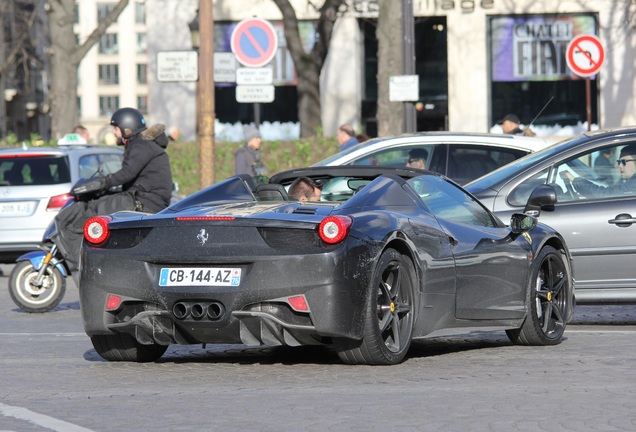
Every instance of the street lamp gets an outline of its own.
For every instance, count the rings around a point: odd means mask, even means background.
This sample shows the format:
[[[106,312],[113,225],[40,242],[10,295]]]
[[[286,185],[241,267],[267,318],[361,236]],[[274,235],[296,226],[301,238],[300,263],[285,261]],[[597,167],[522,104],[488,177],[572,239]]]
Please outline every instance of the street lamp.
[[[200,168],[200,184],[201,190],[215,183],[214,162],[214,132],[215,112],[213,67],[214,47],[214,33],[213,0],[200,0],[196,16],[189,24],[193,48],[198,50],[198,75],[196,101],[197,133],[200,152],[199,164]]]

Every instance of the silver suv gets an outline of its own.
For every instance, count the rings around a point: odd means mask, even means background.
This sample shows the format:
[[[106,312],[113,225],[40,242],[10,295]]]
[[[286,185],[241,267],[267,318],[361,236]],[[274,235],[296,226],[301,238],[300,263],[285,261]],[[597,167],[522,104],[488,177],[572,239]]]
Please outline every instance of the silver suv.
[[[116,147],[84,144],[60,145],[56,147],[8,148],[0,148],[0,262],[13,262],[22,253],[36,249],[47,227],[64,204],[68,201],[70,188],[81,178],[89,178],[96,174],[101,166],[105,173],[115,172],[121,168],[124,150]]]

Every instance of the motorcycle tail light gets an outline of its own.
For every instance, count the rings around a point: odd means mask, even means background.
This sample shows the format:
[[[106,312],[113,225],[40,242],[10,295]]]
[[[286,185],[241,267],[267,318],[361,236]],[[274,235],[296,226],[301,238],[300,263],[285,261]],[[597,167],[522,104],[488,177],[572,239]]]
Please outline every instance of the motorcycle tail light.
[[[50,198],[46,209],[48,211],[57,211],[61,209],[71,198],[70,194],[66,193],[66,194],[57,195]]]
[[[97,245],[102,243],[109,237],[110,233],[108,225],[112,218],[108,216],[98,216],[94,217],[91,217],[86,223],[84,227],[84,237],[88,242],[92,244]]]
[[[337,244],[344,240],[348,234],[352,222],[352,218],[345,216],[329,216],[322,221],[319,226],[319,233],[320,237],[325,243],[332,244]]]

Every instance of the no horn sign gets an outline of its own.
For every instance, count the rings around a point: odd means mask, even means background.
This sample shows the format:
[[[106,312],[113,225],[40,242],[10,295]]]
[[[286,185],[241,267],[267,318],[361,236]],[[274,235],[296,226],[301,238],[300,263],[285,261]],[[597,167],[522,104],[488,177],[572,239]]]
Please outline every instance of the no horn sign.
[[[272,24],[265,20],[257,18],[251,18],[239,22],[234,29],[231,36],[231,49],[240,63],[247,67],[260,67],[269,63],[273,58],[276,53],[278,46],[278,40],[276,32]]]

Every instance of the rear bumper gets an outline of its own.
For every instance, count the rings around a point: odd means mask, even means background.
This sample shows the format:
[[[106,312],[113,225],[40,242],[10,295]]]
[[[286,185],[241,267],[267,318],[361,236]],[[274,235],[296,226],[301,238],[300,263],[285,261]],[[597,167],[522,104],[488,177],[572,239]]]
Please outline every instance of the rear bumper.
[[[331,337],[357,339],[362,338],[364,306],[368,295],[369,275],[357,272],[357,261],[368,257],[366,252],[356,251],[354,262],[346,259],[350,255],[344,247],[329,252],[299,256],[277,256],[237,259],[234,264],[223,262],[224,267],[241,266],[243,275],[240,287],[192,286],[160,287],[157,281],[162,265],[139,261],[116,254],[105,255],[83,251],[80,281],[80,299],[85,331],[89,336],[122,332],[135,336],[140,343],[179,344],[216,343],[242,343],[248,345],[304,345],[328,342]],[[288,299],[295,296],[303,296],[309,308],[306,312],[294,310]],[[110,294],[121,296],[123,304],[115,310],[106,310],[106,303]],[[205,261],[198,264],[203,267],[215,265],[208,256]]]

